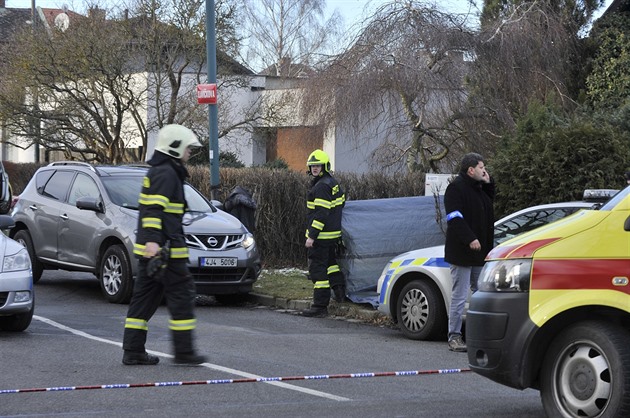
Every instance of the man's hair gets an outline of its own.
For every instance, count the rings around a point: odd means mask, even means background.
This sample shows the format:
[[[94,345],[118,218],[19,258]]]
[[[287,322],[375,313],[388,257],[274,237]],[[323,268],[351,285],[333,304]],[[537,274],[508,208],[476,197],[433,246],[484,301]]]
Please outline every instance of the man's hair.
[[[467,153],[462,159],[460,166],[460,173],[466,173],[470,167],[476,167],[479,163],[484,161],[483,157],[477,153]]]

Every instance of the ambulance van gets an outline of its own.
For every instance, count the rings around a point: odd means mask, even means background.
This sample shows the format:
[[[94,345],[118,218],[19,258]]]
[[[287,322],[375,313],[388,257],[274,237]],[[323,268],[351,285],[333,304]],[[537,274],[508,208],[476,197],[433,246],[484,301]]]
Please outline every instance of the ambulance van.
[[[499,383],[518,389],[533,388],[540,391],[543,406],[548,417],[630,417],[630,186],[620,192],[598,210],[583,210],[566,218],[511,239],[494,248],[488,256],[478,284],[480,289],[471,298],[466,325],[466,339],[470,368],[475,372]]]

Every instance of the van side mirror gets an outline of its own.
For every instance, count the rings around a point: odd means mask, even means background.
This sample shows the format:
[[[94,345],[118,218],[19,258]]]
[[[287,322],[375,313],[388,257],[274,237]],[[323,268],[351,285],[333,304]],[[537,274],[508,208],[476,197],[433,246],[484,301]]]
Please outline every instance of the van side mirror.
[[[630,215],[626,220],[624,224],[624,229],[625,231],[629,231],[630,233]]]

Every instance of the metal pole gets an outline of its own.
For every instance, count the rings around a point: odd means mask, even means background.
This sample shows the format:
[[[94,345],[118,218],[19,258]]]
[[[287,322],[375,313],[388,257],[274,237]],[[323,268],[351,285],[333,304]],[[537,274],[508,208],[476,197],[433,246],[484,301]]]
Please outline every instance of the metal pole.
[[[33,111],[36,114],[31,118],[32,124],[31,126],[34,137],[34,157],[35,163],[40,163],[40,121],[37,116],[38,110],[38,94],[37,87],[33,87],[32,91]],[[36,11],[36,0],[31,0],[31,20],[32,32],[35,37],[37,27],[36,23],[38,15]]]
[[[218,132],[218,114],[217,105],[209,105],[209,150],[210,172],[211,199],[218,200],[218,189],[220,184],[219,171],[219,155]],[[206,33],[207,39],[206,43],[207,53],[207,82],[210,84],[216,83],[217,72],[216,55],[215,4],[215,0],[206,0]]]

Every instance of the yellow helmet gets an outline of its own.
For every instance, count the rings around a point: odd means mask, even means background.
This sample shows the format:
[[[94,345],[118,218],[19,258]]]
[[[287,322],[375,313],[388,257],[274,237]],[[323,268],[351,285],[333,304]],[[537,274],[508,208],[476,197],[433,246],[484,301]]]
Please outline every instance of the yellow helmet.
[[[315,165],[322,165],[324,171],[330,172],[330,160],[326,152],[319,149],[317,149],[310,154],[307,160],[307,166],[310,172],[310,166]]]
[[[182,158],[187,147],[191,146],[200,147],[202,146],[194,132],[188,128],[177,124],[169,124],[171,125],[166,125],[159,130],[155,150],[178,159]]]

